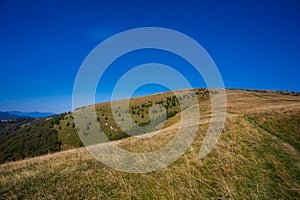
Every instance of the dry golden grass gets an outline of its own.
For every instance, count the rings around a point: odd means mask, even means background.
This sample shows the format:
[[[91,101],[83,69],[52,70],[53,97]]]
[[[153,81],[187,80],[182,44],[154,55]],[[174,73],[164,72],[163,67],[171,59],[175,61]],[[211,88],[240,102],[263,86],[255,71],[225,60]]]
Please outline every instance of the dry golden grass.
[[[96,160],[83,148],[75,149],[45,156],[0,165],[0,198],[5,199],[141,199],[300,199],[300,158],[298,152],[293,152],[283,144],[287,141],[272,134],[276,124],[269,129],[265,129],[250,119],[249,116],[257,116],[266,118],[270,115],[279,120],[293,113],[300,113],[300,96],[281,95],[274,92],[263,93],[250,91],[227,90],[227,118],[222,134],[217,144],[211,153],[203,159],[198,159],[199,150],[208,127],[209,111],[209,101],[204,101],[200,103],[202,118],[200,122],[198,133],[191,146],[182,157],[167,167],[151,173],[133,174],[117,171],[106,166]],[[142,138],[133,137],[115,141],[122,148],[136,152],[147,152],[160,148],[173,138],[178,128],[178,121],[180,117],[176,116],[169,119],[170,126],[158,133]],[[290,121],[284,121],[281,126],[289,126]],[[296,121],[294,126],[298,127]]]

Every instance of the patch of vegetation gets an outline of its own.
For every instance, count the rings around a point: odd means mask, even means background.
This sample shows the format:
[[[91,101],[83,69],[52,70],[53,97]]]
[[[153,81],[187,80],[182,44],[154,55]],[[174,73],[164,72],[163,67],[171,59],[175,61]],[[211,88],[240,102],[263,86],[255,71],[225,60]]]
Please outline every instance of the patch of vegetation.
[[[82,145],[82,143],[79,137],[76,129],[75,126],[72,115],[71,113],[67,114],[62,114],[58,121],[54,126],[53,128],[57,131],[58,139],[61,143],[61,150],[66,150],[81,147]]]
[[[35,120],[31,118],[15,118],[17,119],[1,120],[0,121],[0,136],[5,136],[13,134],[19,130],[26,127],[27,126],[31,125]]]
[[[30,157],[38,156],[43,155],[48,153],[60,151],[60,146],[61,142],[59,142],[58,138],[57,131],[51,128],[53,120],[38,119],[40,120],[33,120],[30,126],[28,125],[22,128],[18,128],[17,130],[10,134],[0,136],[0,164],[9,161],[13,161]]]

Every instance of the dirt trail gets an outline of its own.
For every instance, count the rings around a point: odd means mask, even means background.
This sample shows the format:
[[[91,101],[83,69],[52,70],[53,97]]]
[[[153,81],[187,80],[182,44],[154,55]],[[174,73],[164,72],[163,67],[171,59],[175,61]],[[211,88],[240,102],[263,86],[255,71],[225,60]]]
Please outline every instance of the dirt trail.
[[[287,142],[268,131],[263,128],[258,124],[254,121],[248,118],[247,121],[252,124],[254,125],[265,134],[269,136],[271,138],[278,141],[282,144],[285,149],[292,153],[296,155],[299,155],[299,151],[297,149]]]
[[[261,130],[262,129],[262,131],[273,139],[278,141],[283,145],[285,149],[292,153],[296,155],[299,154],[298,150],[293,147],[292,145],[276,136],[271,133],[267,131],[258,126]]]

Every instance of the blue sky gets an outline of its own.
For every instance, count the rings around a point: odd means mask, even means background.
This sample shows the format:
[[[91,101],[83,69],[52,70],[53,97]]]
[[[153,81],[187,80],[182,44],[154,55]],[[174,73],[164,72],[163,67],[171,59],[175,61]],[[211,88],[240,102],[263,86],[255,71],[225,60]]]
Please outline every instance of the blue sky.
[[[170,28],[181,32],[193,38],[205,48],[216,64],[223,78],[224,83],[226,88],[272,89],[296,91],[300,92],[300,2],[296,0],[268,1],[218,1],[214,0],[196,1],[103,1],[27,1],[1,0],[0,5],[0,77],[0,110],[41,111],[49,111],[58,113],[71,110],[73,84],[78,70],[81,64],[90,51],[102,41],[119,32],[134,28],[151,26]],[[201,77],[197,76],[189,64],[177,57],[168,53],[153,50],[153,51],[136,52],[118,60],[110,67],[103,81],[107,86],[101,87],[98,92],[105,95],[97,101],[108,101],[113,83],[127,70],[136,65],[151,62],[157,62],[170,65],[188,77],[193,87],[204,87]],[[146,86],[136,92],[136,96],[166,90],[162,87]]]

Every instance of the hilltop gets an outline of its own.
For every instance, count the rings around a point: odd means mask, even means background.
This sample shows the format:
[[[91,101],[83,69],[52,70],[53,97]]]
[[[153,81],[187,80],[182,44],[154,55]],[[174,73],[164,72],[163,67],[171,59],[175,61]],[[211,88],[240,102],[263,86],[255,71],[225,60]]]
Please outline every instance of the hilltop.
[[[35,127],[44,127],[50,130],[54,130],[52,134],[58,148],[48,152],[65,151],[8,163],[0,165],[0,196],[4,199],[16,199],[20,198],[37,199],[76,199],[80,198],[97,199],[197,199],[211,198],[216,199],[300,199],[300,97],[298,93],[267,91],[226,90],[227,99],[226,122],[219,141],[209,155],[199,161],[198,154],[204,137],[207,130],[210,116],[210,100],[207,89],[195,89],[199,103],[201,116],[199,129],[196,137],[190,147],[182,157],[167,167],[151,173],[137,174],[124,173],[110,168],[98,161],[83,148],[77,148],[82,145],[78,137],[73,120],[72,113],[67,113],[54,117],[36,122]],[[112,117],[112,111],[108,102],[95,105],[100,124],[106,129],[109,138],[120,147],[133,152],[149,152],[160,148],[168,143],[174,136],[180,122],[179,105],[172,92],[143,97],[135,98],[130,101],[130,112],[133,119],[140,125],[149,123],[149,117],[147,113],[152,104],[159,103],[167,108],[168,112],[167,120],[162,130],[155,134],[147,133],[150,137],[130,137],[120,130]],[[31,126],[31,122],[24,127]],[[154,126],[152,131],[156,131]]]

